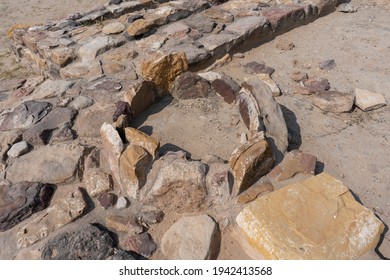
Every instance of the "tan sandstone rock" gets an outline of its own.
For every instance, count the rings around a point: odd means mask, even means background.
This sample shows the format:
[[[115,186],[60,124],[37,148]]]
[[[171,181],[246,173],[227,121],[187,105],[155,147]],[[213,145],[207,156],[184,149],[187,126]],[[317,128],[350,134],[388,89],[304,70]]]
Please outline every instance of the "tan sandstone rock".
[[[137,129],[131,127],[127,127],[124,131],[125,131],[125,136],[127,140],[132,145],[136,145],[141,147],[145,149],[153,158],[154,160],[157,156],[160,145],[159,141],[158,141],[152,137],[142,132]]]
[[[156,85],[158,87],[164,91],[168,91],[172,86],[174,82],[175,78],[188,69],[188,64],[187,59],[185,53],[172,53],[165,55],[158,53],[147,58],[141,63],[140,72],[144,79],[154,82]]]
[[[281,189],[259,198],[244,209],[236,219],[238,225],[251,245],[267,259],[356,259],[375,248],[384,229],[382,222],[369,210],[357,202],[347,188],[340,181],[325,173],[323,173],[303,181],[289,185]]]
[[[87,206],[82,194],[79,190],[75,190],[54,205],[41,212],[29,223],[17,232],[17,248],[24,248],[35,243],[44,238],[57,229],[75,220],[82,215]]]
[[[121,180],[122,192],[136,199],[138,198],[140,188],[145,184],[147,174],[151,167],[152,163],[152,156],[143,148],[139,146],[135,145],[129,145],[126,149],[122,154],[120,158],[120,174]]]
[[[153,83],[149,81],[140,81],[136,82],[124,92],[124,101],[130,105],[132,111],[133,117],[137,117],[148,108],[155,103],[157,99],[157,95],[155,87]]]
[[[243,145],[237,148],[233,153],[229,161],[229,165],[233,172],[235,182],[232,194],[236,195],[247,189],[259,179],[270,171],[274,163],[272,150],[264,136],[263,131],[256,134]]]

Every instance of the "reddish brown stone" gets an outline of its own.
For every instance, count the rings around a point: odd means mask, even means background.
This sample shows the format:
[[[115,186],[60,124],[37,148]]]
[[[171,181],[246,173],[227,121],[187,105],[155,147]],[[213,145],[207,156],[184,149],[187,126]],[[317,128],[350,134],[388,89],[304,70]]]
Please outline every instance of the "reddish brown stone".
[[[108,193],[102,193],[98,198],[98,200],[101,206],[106,209],[110,207],[114,204],[115,196],[114,194]]]
[[[236,100],[236,96],[237,92],[227,83],[224,81],[220,79],[217,79],[212,82],[212,86],[217,93],[224,99],[224,101],[230,104],[234,102]]]
[[[151,236],[147,233],[142,233],[142,234],[131,236],[124,241],[124,249],[135,252],[136,253],[147,258],[151,257],[156,250],[157,250],[157,246],[154,242]]]
[[[272,28],[275,29],[279,28],[282,25],[287,26],[303,19],[305,16],[304,8],[302,6],[294,5],[282,5],[280,6],[264,8],[261,12],[261,15],[267,18],[271,24]]]

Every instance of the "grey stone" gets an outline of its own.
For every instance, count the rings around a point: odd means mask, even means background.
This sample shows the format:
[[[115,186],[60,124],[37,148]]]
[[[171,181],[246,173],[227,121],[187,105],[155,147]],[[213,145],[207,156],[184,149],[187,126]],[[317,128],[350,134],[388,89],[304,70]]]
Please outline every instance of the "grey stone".
[[[314,105],[324,111],[329,112],[336,113],[351,112],[354,102],[354,95],[349,93],[344,93],[336,91],[326,91],[320,92],[315,94],[312,101],[313,105]]]
[[[320,69],[326,70],[330,70],[336,67],[336,64],[334,59],[329,59],[324,61],[319,64]]]
[[[230,196],[233,186],[234,179],[232,174],[230,173],[229,166],[225,164],[221,163],[214,163],[209,165],[209,170],[206,177],[207,197],[210,204],[215,205],[223,205],[229,200]]]
[[[73,86],[74,82],[67,81],[63,80],[47,80],[43,83],[33,92],[32,97],[35,99],[41,99],[57,97],[62,97],[66,92],[69,89]]]
[[[8,156],[12,158],[15,158],[20,156],[24,154],[29,151],[29,146],[27,142],[23,141],[22,141],[13,145],[9,151],[7,153]]]
[[[161,249],[163,253],[168,259],[177,260],[206,260],[215,258],[215,253],[218,249],[218,245],[216,241],[217,234],[217,226],[213,219],[206,215],[199,215],[201,216],[185,217],[181,218],[180,220],[173,224],[163,236],[161,242]]]
[[[197,41],[204,46],[204,48],[208,50],[214,56],[220,57],[221,56],[225,54],[235,45],[236,41],[236,36],[232,34],[228,33],[221,33],[217,34],[211,34],[202,38]]]
[[[257,16],[250,16],[248,17],[241,18],[228,25],[225,29],[225,31],[237,35],[239,39],[244,39],[253,34],[258,33],[259,33],[268,22],[268,21],[265,17]]]
[[[95,105],[80,112],[80,113],[76,120],[75,125],[78,135],[82,137],[86,137],[90,138],[95,137],[100,137],[100,133],[99,131],[103,123],[108,122],[112,122],[112,117],[115,111],[115,106],[107,106],[103,107]]]
[[[143,207],[143,208],[137,218],[140,224],[146,224],[147,226],[158,223],[162,221],[164,217],[164,213],[160,210],[154,207],[150,206],[146,207]]]
[[[352,5],[354,4],[350,3],[344,3],[340,4],[337,8],[337,9],[339,12],[348,13],[353,13],[357,11],[357,8]]]
[[[0,231],[5,231],[13,227],[24,220],[28,218],[35,213],[45,209],[49,204],[54,191],[54,186],[47,184],[27,182],[23,182],[13,185],[0,185]]]
[[[93,99],[86,96],[78,96],[68,105],[76,110],[80,110],[89,107],[93,105],[94,101]]]
[[[49,241],[42,252],[41,258],[47,260],[103,260],[114,254],[114,242],[107,230],[102,230],[103,227],[99,225],[87,224],[75,231],[71,232],[66,232],[58,235],[50,240]]]
[[[207,60],[210,56],[210,53],[206,50],[202,48],[199,48],[192,44],[182,44],[175,46],[170,49],[172,51],[182,52],[186,53],[187,60],[189,65],[200,63]]]
[[[96,58],[96,56],[110,49],[114,45],[114,41],[111,37],[105,36],[101,37],[98,37],[94,39],[88,43],[82,46],[78,51],[79,56],[83,62],[92,60]]]
[[[26,129],[31,126],[37,123],[49,113],[52,107],[51,103],[44,102],[30,101],[26,101],[17,107],[13,112],[8,114],[5,118],[3,122],[0,127],[0,130],[3,131],[18,129]]]
[[[72,79],[89,78],[93,78],[101,76],[103,72],[100,60],[93,60],[91,61],[83,62],[79,62],[73,63],[61,69],[60,70],[60,74],[61,78],[66,79]]]
[[[66,182],[73,181],[77,178],[78,172],[79,164],[84,152],[84,147],[73,144],[66,144],[60,145],[56,144],[51,146],[44,146],[41,148],[33,151],[17,159],[8,169],[6,179],[13,183],[24,181],[39,182],[44,182],[53,184],[57,184]]]
[[[26,81],[26,79],[13,79],[11,80],[2,80],[0,86],[0,93],[10,91],[15,90],[21,87]]]
[[[265,127],[266,135],[273,140],[272,147],[276,155],[277,159],[286,152],[288,145],[288,133],[286,124],[280,105],[276,102],[268,85],[263,82],[256,79],[251,79],[244,83],[242,86],[252,94],[257,101],[260,112],[260,116]]]
[[[197,15],[192,16],[188,19],[186,21],[187,24],[192,28],[196,29],[201,32],[204,33],[211,33],[216,25],[216,22],[213,20],[200,14],[195,14]]]
[[[72,123],[72,121],[77,112],[77,111],[73,109],[67,108],[56,107],[42,120],[38,123],[34,125],[27,130],[23,134],[23,140],[24,140],[35,145],[41,145],[49,143],[50,138],[53,131],[66,123]]]
[[[116,208],[119,209],[123,209],[128,207],[129,203],[127,199],[128,198],[126,198],[122,196],[120,197],[119,197],[116,204]]]

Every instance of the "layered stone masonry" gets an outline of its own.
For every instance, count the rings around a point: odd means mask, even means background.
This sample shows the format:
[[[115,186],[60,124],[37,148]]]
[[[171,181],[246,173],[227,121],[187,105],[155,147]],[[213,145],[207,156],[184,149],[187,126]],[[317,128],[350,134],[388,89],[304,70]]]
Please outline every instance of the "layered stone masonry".
[[[185,52],[190,66],[204,63],[212,59],[216,59],[247,41],[249,36],[259,42],[269,33],[287,30],[323,15],[337,6],[339,0],[247,0],[214,1],[210,0],[164,1],[115,1],[120,3],[116,5],[110,4],[83,14],[77,13],[69,15],[66,19],[53,23],[10,31],[12,49],[17,55],[27,61],[36,71],[42,71],[52,78],[72,79],[89,78],[103,74],[115,78],[122,78],[121,73],[128,71],[138,71],[145,55],[158,50],[166,54],[173,52]]]

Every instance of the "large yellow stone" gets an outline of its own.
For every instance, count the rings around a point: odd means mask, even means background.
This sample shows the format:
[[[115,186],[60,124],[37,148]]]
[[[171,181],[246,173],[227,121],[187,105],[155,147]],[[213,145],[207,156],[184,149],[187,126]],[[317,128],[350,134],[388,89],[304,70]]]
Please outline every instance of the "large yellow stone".
[[[141,74],[144,78],[146,80],[154,82],[156,86],[166,92],[166,91],[170,90],[176,77],[188,70],[188,64],[186,55],[183,51],[182,53],[172,53],[165,55],[161,53],[157,53],[147,58],[142,62],[140,70]]]
[[[375,248],[384,229],[382,222],[369,210],[357,202],[348,189],[340,181],[325,173],[307,179],[307,180],[292,184],[274,192],[259,198],[250,204],[240,213],[236,219],[238,225],[251,245],[267,259],[356,259]]]
[[[131,127],[127,127],[126,129],[125,127],[125,136],[131,145],[135,145],[139,146],[143,148],[155,159],[157,156],[160,145],[159,141],[137,129]]]

